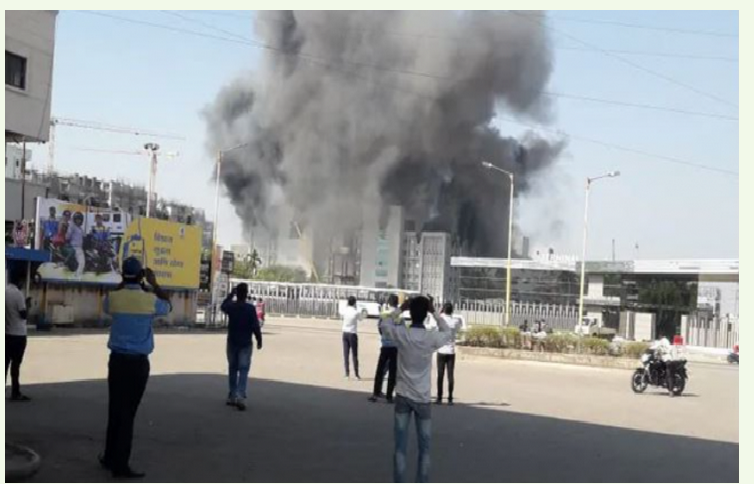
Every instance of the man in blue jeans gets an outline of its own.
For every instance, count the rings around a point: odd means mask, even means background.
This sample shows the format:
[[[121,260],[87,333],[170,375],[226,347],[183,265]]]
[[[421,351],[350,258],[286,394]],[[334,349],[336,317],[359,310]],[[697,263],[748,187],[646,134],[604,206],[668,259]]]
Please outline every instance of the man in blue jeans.
[[[247,284],[241,283],[228,296],[222,304],[221,309],[228,317],[227,355],[229,370],[229,392],[226,405],[237,407],[241,411],[245,411],[246,390],[252,355],[252,334],[256,337],[258,351],[262,349],[262,335],[256,309],[253,305],[247,302],[249,291]]]
[[[419,450],[417,476],[417,482],[429,482],[431,429],[431,373],[433,353],[453,340],[453,335],[443,318],[436,317],[439,332],[426,330],[425,325],[429,313],[433,313],[434,309],[428,297],[418,296],[409,302],[411,325],[408,329],[399,317],[387,318],[380,321],[380,328],[398,348],[398,363],[397,394],[395,402],[394,430],[395,436],[394,467],[394,482],[405,482],[408,434],[411,416],[415,416]]]

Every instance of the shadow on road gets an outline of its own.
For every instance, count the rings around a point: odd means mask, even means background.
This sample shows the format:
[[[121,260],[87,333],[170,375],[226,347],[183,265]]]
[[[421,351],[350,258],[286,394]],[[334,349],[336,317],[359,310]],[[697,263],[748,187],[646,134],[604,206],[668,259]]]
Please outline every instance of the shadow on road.
[[[244,413],[225,405],[226,380],[222,375],[180,374],[151,377],[137,423],[133,460],[136,468],[146,470],[148,482],[390,482],[392,475],[392,406],[369,404],[364,393],[268,380],[251,380],[248,410]],[[738,482],[739,445],[530,415],[504,403],[460,403],[454,406],[433,406],[432,476],[436,482],[714,482]],[[33,448],[42,455],[43,465],[35,480],[42,482],[101,482],[109,478],[97,466],[96,457],[101,449],[106,420],[107,386],[104,380],[25,386],[25,390],[35,399],[28,405],[6,406],[6,439]],[[594,402],[595,411],[610,412]],[[415,444],[412,430],[412,453]]]

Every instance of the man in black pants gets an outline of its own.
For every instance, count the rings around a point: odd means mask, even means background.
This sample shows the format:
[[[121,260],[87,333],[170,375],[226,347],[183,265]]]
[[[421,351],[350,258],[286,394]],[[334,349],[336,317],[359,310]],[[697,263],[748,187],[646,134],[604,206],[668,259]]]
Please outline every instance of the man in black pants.
[[[398,350],[385,331],[380,328],[381,340],[381,349],[375,376],[375,381],[372,395],[369,399],[370,402],[376,402],[378,398],[382,396],[382,388],[386,370],[388,374],[388,381],[386,399],[387,403],[393,403],[393,396],[396,383],[397,366]],[[400,311],[398,308],[399,301],[397,295],[393,294],[388,297],[388,309],[381,314],[380,322],[390,319],[392,321],[400,317]]]
[[[449,393],[448,404],[453,406],[454,384],[454,374],[456,357],[455,352],[455,342],[458,333],[461,329],[465,329],[465,322],[462,317],[453,315],[453,305],[447,302],[443,307],[443,311],[440,317],[444,320],[452,334],[451,342],[437,350],[437,369],[438,373],[437,386],[438,387],[436,403],[441,405],[443,397],[443,390],[446,368],[448,375],[448,386]]]
[[[12,384],[11,401],[28,402],[30,398],[22,394],[20,388],[20,370],[27,344],[27,301],[20,289],[23,284],[24,278],[22,270],[15,267],[9,274],[10,283],[5,287],[5,314],[6,318],[5,347],[6,379],[10,368]]]
[[[166,316],[171,310],[168,294],[158,286],[155,274],[148,268],[143,270],[138,259],[131,257],[123,262],[123,281],[119,288],[108,295],[105,300],[105,311],[113,317],[108,346],[111,351],[108,369],[109,409],[105,452],[100,458],[100,464],[117,478],[142,478],[145,474],[132,470],[129,463],[131,451],[135,416],[146,388],[150,370],[149,356],[154,348],[152,324],[156,316]],[[144,278],[152,288],[151,292],[143,282]]]
[[[350,374],[349,355],[352,355],[356,379],[360,379],[358,353],[358,339],[357,330],[358,322],[363,319],[364,314],[357,309],[356,304],[357,302],[355,297],[349,296],[347,307],[342,311],[343,323],[343,338],[343,352],[345,371],[345,377],[349,378]]]

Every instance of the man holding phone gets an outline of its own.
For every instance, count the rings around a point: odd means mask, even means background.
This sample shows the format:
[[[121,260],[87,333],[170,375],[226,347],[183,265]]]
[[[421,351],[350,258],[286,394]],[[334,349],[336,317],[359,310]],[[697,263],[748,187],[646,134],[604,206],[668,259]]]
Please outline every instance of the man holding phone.
[[[410,327],[406,327],[402,320],[396,317],[382,319],[379,324],[381,329],[398,348],[398,374],[396,392],[394,422],[394,482],[405,482],[407,467],[407,451],[409,426],[412,415],[416,420],[418,451],[417,482],[429,482],[431,430],[431,380],[432,356],[435,351],[451,342],[454,336],[443,318],[436,318],[438,325],[438,331],[427,331],[425,324],[429,315],[435,312],[431,297],[419,296],[410,300],[408,304],[411,323]]]
[[[258,351],[262,349],[262,335],[256,309],[253,305],[247,302],[249,291],[247,283],[241,283],[230,293],[222,304],[221,309],[228,317],[228,332],[226,349],[228,362],[229,376],[229,391],[226,404],[234,407],[243,412],[246,408],[245,401],[247,397],[246,391],[252,355],[252,335],[256,338]]]
[[[111,351],[108,368],[108,380],[109,398],[108,421],[105,452],[100,458],[101,465],[112,472],[114,478],[142,478],[146,474],[132,470],[129,463],[131,451],[135,416],[145,391],[150,371],[149,356],[154,349],[153,324],[156,317],[168,315],[172,308],[168,295],[159,285],[153,270],[143,269],[140,261],[133,256],[123,261],[122,272],[123,281],[120,286],[105,298],[104,311],[113,317],[108,346]],[[151,288],[144,285],[144,279]]]

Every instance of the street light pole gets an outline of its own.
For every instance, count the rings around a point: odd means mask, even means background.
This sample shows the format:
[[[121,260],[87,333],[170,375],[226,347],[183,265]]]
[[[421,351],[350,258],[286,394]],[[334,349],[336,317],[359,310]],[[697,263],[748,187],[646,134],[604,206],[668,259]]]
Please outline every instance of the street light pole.
[[[224,154],[247,146],[249,143],[245,143],[223,150],[218,150],[216,156],[216,176],[215,213],[213,230],[211,254],[212,258],[211,265],[211,279],[210,283],[211,297],[211,314],[213,325],[215,321],[216,291],[215,285],[216,281],[215,273],[218,267],[212,267],[212,265],[217,258],[215,252],[217,247],[219,226],[219,209],[221,177],[221,168]]]
[[[511,302],[511,284],[512,262],[512,239],[513,217],[514,191],[514,174],[506,170],[500,168],[489,162],[483,161],[482,164],[486,168],[498,171],[508,176],[510,181],[510,194],[509,209],[508,232],[507,262],[505,315],[505,326],[509,326],[510,322]]]
[[[583,223],[582,253],[580,273],[580,283],[579,304],[578,319],[577,324],[581,327],[583,318],[584,300],[585,272],[585,267],[587,247],[588,231],[588,215],[590,190],[593,182],[599,179],[616,177],[621,175],[619,171],[613,171],[601,176],[586,179],[585,194],[584,216]]]
[[[157,152],[160,148],[158,144],[154,143],[148,143],[143,146],[150,158],[148,183],[147,196],[146,217],[150,219],[153,206],[156,202],[155,194],[156,190],[156,178],[157,156]]]

